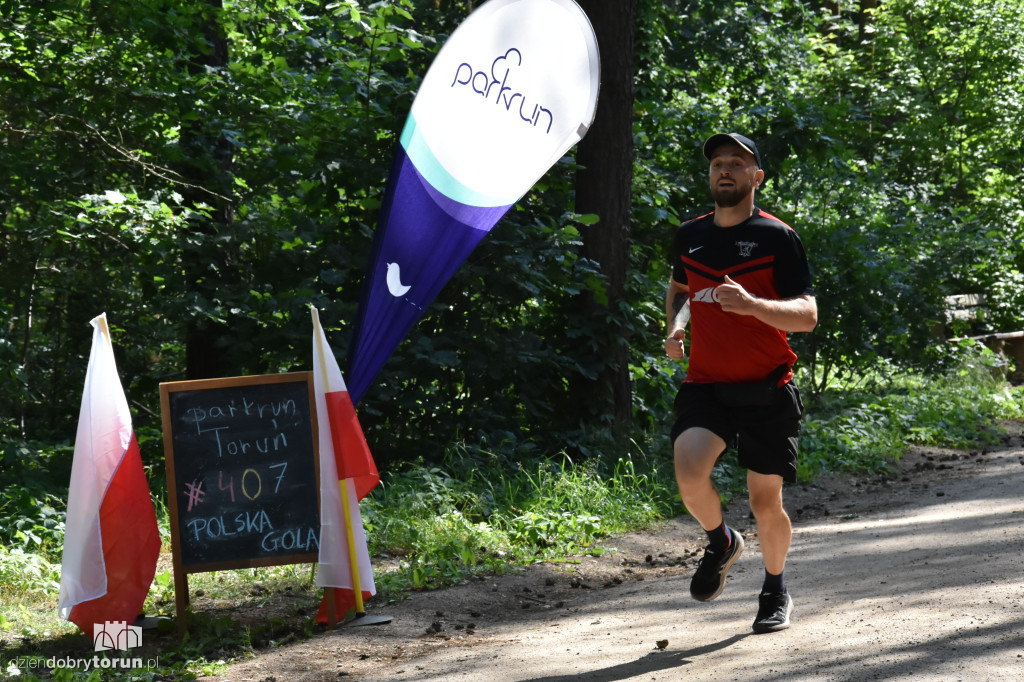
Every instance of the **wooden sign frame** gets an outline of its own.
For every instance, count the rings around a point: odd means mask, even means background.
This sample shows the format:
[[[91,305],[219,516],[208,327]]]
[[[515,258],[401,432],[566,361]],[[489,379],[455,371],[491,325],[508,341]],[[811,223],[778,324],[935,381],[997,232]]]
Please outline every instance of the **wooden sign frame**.
[[[185,633],[187,625],[187,612],[190,606],[188,574],[216,571],[318,562],[318,551],[263,557],[239,557],[231,560],[188,563],[184,561],[177,491],[176,457],[183,453],[175,453],[173,416],[171,412],[171,394],[177,392],[291,383],[304,383],[307,387],[309,406],[314,478],[313,485],[316,498],[316,516],[318,524],[320,517],[319,457],[319,443],[315,392],[312,372],[295,372],[270,375],[260,375],[160,383],[160,390],[163,436],[166,463],[167,501],[170,518],[176,609],[179,632]],[[319,538],[319,525],[316,530]]]

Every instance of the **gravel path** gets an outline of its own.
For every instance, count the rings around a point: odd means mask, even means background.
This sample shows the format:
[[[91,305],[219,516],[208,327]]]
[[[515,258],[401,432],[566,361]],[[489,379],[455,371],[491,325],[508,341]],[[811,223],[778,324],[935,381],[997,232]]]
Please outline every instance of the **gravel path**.
[[[615,539],[616,551],[575,563],[537,566],[515,575],[477,581],[458,588],[415,595],[396,605],[372,606],[370,615],[393,615],[392,624],[358,628],[344,626],[230,667],[220,680],[464,680],[532,682],[651,680],[986,680],[1024,680],[1024,446],[1019,433],[1004,448],[988,452],[917,451],[901,460],[898,473],[872,480],[840,479],[813,487],[787,488],[787,506],[794,517],[795,534],[786,576],[795,605],[790,630],[757,636],[750,629],[763,570],[756,535],[744,501],[733,502],[726,518],[748,536],[747,551],[732,570],[724,595],[709,604],[692,601],[687,589],[702,543],[691,518],[676,519],[655,530]]]

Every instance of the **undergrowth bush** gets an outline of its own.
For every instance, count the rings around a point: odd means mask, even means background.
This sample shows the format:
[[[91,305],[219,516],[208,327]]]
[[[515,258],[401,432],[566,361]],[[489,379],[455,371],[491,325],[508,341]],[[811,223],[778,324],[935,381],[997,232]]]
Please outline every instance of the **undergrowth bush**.
[[[56,594],[59,590],[60,578],[60,563],[55,564],[43,553],[28,551],[19,547],[10,548],[0,545],[0,593],[5,601],[18,593],[45,596]]]
[[[810,402],[804,419],[799,470],[799,479],[806,482],[821,472],[882,472],[911,445],[966,448],[978,442],[992,442],[995,436],[991,427],[994,419],[1024,419],[1024,390],[1011,388],[999,377],[1000,359],[979,344],[960,355],[958,365],[941,376],[927,376],[902,372],[889,373],[885,378],[871,377],[865,387],[834,389]]]
[[[638,465],[632,457],[624,457],[609,465],[596,458],[575,463],[563,454],[554,459],[536,458],[512,464],[505,458],[490,452],[476,452],[461,446],[449,450],[442,466],[430,466],[420,461],[393,472],[363,503],[363,517],[373,553],[401,558],[396,572],[383,575],[378,585],[385,589],[397,586],[425,587],[451,584],[479,572],[501,573],[518,564],[574,554],[603,551],[594,543],[600,538],[617,532],[644,527],[673,513],[674,488],[666,487],[664,475],[648,474],[648,463]]]

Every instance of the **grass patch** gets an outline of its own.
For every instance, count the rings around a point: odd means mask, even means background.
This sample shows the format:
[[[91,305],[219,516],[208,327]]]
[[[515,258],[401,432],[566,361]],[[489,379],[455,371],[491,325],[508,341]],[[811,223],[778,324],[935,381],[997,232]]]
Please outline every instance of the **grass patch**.
[[[997,442],[996,419],[1024,420],[1024,387],[1012,387],[993,375],[990,357],[981,353],[966,357],[956,369],[942,376],[928,376],[899,372],[867,377],[863,385],[834,389],[808,402],[802,432],[799,477],[806,482],[822,472],[883,472],[911,445],[964,448],[980,443]]]
[[[477,572],[502,573],[519,564],[602,550],[595,540],[615,533],[645,527],[679,509],[674,484],[665,472],[643,473],[660,468],[641,454],[618,459],[609,466],[594,458],[576,464],[563,455],[555,459],[512,463],[493,453],[471,453],[462,447],[451,450],[442,465],[431,466],[419,461],[395,473],[365,500],[363,515],[373,554],[399,559],[394,571],[378,579],[378,587],[387,590],[417,589],[455,584]]]

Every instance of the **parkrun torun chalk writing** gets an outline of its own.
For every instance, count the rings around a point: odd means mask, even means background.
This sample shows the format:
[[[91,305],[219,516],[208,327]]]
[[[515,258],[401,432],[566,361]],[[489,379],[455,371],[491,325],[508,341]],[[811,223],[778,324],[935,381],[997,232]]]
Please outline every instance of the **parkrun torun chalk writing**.
[[[310,402],[305,381],[236,385],[167,392],[172,434],[178,531],[184,565],[317,552],[319,548],[319,527]]]

